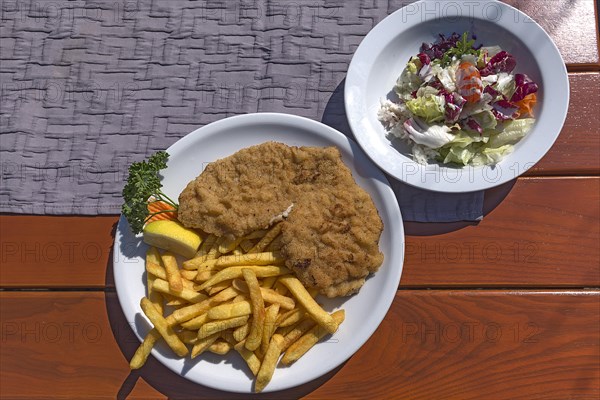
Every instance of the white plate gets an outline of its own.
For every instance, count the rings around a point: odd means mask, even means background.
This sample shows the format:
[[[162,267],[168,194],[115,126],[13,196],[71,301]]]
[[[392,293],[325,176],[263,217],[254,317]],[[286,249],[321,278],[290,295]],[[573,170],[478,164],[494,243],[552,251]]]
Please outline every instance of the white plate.
[[[369,278],[358,294],[349,298],[319,299],[329,311],[341,308],[346,309],[346,319],[338,331],[326,341],[318,344],[296,363],[287,368],[277,368],[271,381],[265,391],[281,390],[311,381],[339,366],[361,347],[380,324],[394,299],[399,283],[403,265],[404,235],[402,220],[397,201],[383,173],[364,155],[359,146],[339,132],[318,122],[293,115],[260,113],[227,118],[198,129],[183,138],[169,148],[170,159],[164,172],[163,189],[168,196],[176,199],[187,183],[200,174],[206,164],[229,155],[245,147],[273,140],[296,146],[338,146],[346,165],[350,168],[357,183],[370,193],[384,223],[380,244],[385,260],[379,271]],[[142,339],[150,329],[149,321],[144,317],[139,302],[145,293],[144,257],[147,247],[139,237],[133,236],[125,219],[121,216],[116,233],[114,249],[114,274],[118,297],[126,317],[138,337]],[[192,360],[177,359],[163,343],[152,351],[153,356],[170,369],[190,380],[209,387],[232,392],[252,392],[252,384],[247,367],[237,353],[225,357],[207,354]]]
[[[517,177],[538,162],[550,148],[558,136],[565,120],[569,102],[569,85],[566,67],[555,45],[543,29],[521,11],[498,1],[443,1],[425,0],[409,5],[393,13],[372,29],[359,46],[350,64],[345,85],[345,104],[350,126],[358,142],[365,151],[381,168],[394,177],[411,185],[429,190],[445,192],[468,192],[486,189],[499,185]],[[393,89],[395,82],[411,56],[417,54],[423,42],[433,43],[440,33],[448,35],[454,32],[461,34],[465,31],[476,33],[477,42],[487,46],[498,45],[515,56],[517,63],[516,71],[526,73],[539,85],[538,102],[535,110],[537,121],[533,128],[515,147],[514,152],[495,166],[455,168],[434,164],[424,166],[413,161],[408,146],[402,146],[395,141],[393,145],[386,137],[386,131],[376,117],[380,103]]]

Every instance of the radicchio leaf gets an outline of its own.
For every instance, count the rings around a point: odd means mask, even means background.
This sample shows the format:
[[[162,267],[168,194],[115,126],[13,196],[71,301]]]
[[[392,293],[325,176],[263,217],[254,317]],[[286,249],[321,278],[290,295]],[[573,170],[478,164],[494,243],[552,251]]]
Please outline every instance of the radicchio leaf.
[[[516,59],[512,55],[505,51],[501,51],[493,57],[491,59],[483,69],[481,69],[480,74],[482,77],[487,76],[501,72],[505,72],[509,73],[515,69],[516,65]]]
[[[532,93],[536,93],[538,90],[538,85],[530,79],[527,75],[523,74],[516,74],[515,77],[516,90],[511,99],[512,102],[516,102],[520,101],[528,95]]]
[[[463,109],[463,108],[467,101],[461,96],[457,93],[450,93],[444,90],[439,93],[444,96],[446,102],[445,113],[445,119],[446,123],[453,123],[457,122]]]
[[[493,99],[495,99],[502,94],[491,86],[493,85],[489,85],[485,87],[483,93],[486,93],[492,96]]]
[[[466,122],[466,126],[472,130],[475,131],[481,135],[482,135],[483,131],[482,127],[480,125],[477,121],[472,118],[469,118]]]
[[[431,63],[431,59],[430,58],[427,54],[423,53],[419,53],[418,56],[419,59],[423,65],[428,65]]]
[[[431,59],[441,59],[446,51],[456,46],[457,43],[461,38],[460,34],[454,33],[447,38],[442,34],[438,35],[441,37],[433,44],[423,43],[421,47],[420,52],[425,54]]]
[[[512,102],[505,100],[500,100],[492,104],[492,112],[498,121],[503,121],[511,119],[514,119],[519,108],[517,105]]]

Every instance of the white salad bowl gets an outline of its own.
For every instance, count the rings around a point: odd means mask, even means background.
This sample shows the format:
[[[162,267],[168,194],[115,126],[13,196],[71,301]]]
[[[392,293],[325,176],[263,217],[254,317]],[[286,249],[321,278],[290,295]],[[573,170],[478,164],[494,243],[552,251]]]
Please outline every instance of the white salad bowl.
[[[424,0],[406,6],[390,15],[369,32],[358,48],[350,64],[345,85],[345,106],[350,126],[358,143],[378,166],[395,178],[416,187],[439,192],[469,192],[488,189],[516,178],[539,161],[551,147],[560,133],[566,117],[569,101],[569,85],[566,67],[558,49],[545,31],[527,15],[509,5],[493,0],[467,1],[444,1]],[[449,35],[454,32],[461,34],[466,31],[476,35],[476,45],[491,46],[498,45],[516,58],[517,64],[514,73],[525,73],[539,86],[538,101],[534,109],[536,122],[530,131],[514,146],[514,151],[495,165],[456,167],[446,166],[440,163],[420,164],[414,161],[408,144],[404,145],[397,140],[391,141],[377,115],[382,101],[393,92],[394,85],[410,58],[418,53],[422,43],[434,43],[440,34]]]

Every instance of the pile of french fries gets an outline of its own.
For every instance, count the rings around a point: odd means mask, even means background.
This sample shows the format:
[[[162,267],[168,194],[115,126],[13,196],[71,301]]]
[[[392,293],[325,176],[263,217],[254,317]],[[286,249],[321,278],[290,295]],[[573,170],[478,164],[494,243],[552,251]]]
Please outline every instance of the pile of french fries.
[[[147,296],[141,299],[142,310],[154,326],[135,353],[130,363],[132,370],[142,367],[156,342],[163,339],[178,356],[195,358],[206,351],[222,355],[234,350],[240,354],[256,378],[254,388],[256,392],[262,391],[269,382],[279,361],[286,367],[296,361],[325,336],[335,332],[346,316],[343,309],[330,314],[323,310],[315,301],[316,291],[306,289],[284,265],[284,260],[280,253],[280,224],[269,229],[257,231],[241,238],[230,240],[210,235],[203,241],[194,258],[182,262],[181,269],[175,255],[167,251],[161,253],[154,247],[149,249],[146,258],[147,282]]]

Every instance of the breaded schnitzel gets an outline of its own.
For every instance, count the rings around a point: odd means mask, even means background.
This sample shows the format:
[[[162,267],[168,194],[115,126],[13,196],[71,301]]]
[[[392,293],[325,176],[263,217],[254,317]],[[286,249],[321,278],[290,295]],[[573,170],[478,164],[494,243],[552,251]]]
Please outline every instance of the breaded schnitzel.
[[[286,257],[286,266],[292,270],[306,287],[313,287],[329,297],[349,295],[359,290],[367,275],[377,270],[384,260],[377,243],[384,226],[369,195],[355,183],[350,171],[343,162],[337,147],[293,147],[274,142],[267,143],[243,149],[230,156],[212,163],[180,193],[178,218],[187,227],[198,228],[218,236],[239,237],[266,227],[293,204],[289,216],[282,221],[281,253]]]

